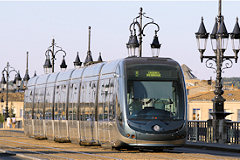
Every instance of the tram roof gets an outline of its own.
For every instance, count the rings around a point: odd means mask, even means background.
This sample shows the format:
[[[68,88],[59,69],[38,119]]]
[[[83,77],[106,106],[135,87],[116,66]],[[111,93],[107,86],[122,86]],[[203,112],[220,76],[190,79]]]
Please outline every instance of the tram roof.
[[[82,75],[83,79],[85,77],[89,77],[98,76],[102,67],[102,65],[104,65],[107,63],[105,62],[101,62],[103,63],[99,63],[91,65],[86,67],[83,73],[83,77]]]
[[[69,80],[71,78],[72,72],[76,69],[71,69],[61,72],[60,71],[58,77],[57,75],[57,80],[56,81],[58,82],[66,80]]]
[[[165,58],[145,57],[127,57],[129,58],[124,58],[107,62],[104,62],[95,64],[81,68],[77,69],[70,69],[66,71],[52,73],[50,74],[46,74],[38,76],[31,78],[28,82],[28,87],[38,84],[49,83],[53,83],[66,80],[73,79],[78,79],[82,77],[87,77],[98,76],[101,69],[101,74],[115,73],[117,67],[119,63],[124,62],[130,64],[136,64],[134,63],[143,64],[149,63],[158,64],[168,65],[175,66],[179,64],[171,58]]]
[[[125,59],[119,59],[117,60],[116,60],[108,62],[102,67],[101,74],[115,73],[116,71],[116,69],[119,63]]]
[[[46,84],[44,83],[46,83],[48,78],[50,75],[51,74],[46,74],[44,75],[38,76],[38,79],[36,81],[36,85]]]
[[[34,77],[29,79],[28,83],[27,84],[28,87],[33,86],[35,85],[37,80],[39,77],[40,76],[36,76]]]
[[[137,64],[135,63],[140,64],[160,64],[164,65],[179,66],[178,62],[177,62],[174,60],[170,58],[156,57],[127,57],[129,58],[125,58],[124,61],[128,64]]]
[[[74,70],[72,74],[71,79],[80,79],[82,75],[82,73],[84,70],[84,68],[80,68],[75,70]]]
[[[47,83],[55,83],[58,75],[59,75],[60,72],[54,72],[56,73],[51,73],[47,81]]]

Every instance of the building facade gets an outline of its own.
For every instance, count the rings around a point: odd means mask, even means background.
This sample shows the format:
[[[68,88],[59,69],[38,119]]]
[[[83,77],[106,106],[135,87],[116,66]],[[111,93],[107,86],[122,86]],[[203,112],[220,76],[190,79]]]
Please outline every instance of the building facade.
[[[24,93],[22,92],[16,92],[14,93],[8,93],[8,109],[9,117],[14,117],[16,118],[17,126],[18,124],[21,128],[23,124],[23,116],[24,110],[23,112],[24,102]],[[0,93],[0,100],[1,98],[0,105],[0,114],[3,115],[6,113],[6,93]]]
[[[213,104],[212,99],[214,98],[214,94],[213,91],[209,91],[207,92],[202,92],[197,94],[191,95],[188,96],[188,120],[205,120],[212,119],[211,113],[213,108]],[[227,112],[232,113],[225,118],[234,121],[240,121],[240,90],[225,90],[223,96],[226,100],[224,104],[224,108],[225,112]]]

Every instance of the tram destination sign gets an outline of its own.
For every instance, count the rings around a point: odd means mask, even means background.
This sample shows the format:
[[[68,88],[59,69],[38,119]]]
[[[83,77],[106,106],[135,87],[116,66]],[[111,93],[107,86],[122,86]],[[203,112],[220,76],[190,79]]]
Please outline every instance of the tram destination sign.
[[[138,70],[129,70],[128,73],[128,78],[133,79],[147,79],[145,80],[150,79],[177,79],[177,74],[176,70],[145,70],[139,69],[141,70],[136,69]]]
[[[158,71],[147,71],[146,76],[147,77],[161,77],[161,73]]]
[[[151,80],[177,80],[179,77],[179,72],[177,68],[175,67],[169,66],[151,65],[141,65],[137,64],[139,65],[128,66],[126,69],[127,73],[127,77],[131,79],[142,80],[140,79]]]

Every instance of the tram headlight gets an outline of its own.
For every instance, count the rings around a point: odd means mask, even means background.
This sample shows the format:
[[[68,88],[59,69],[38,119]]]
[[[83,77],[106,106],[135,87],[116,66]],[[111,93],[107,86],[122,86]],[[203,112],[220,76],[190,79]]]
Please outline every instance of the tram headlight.
[[[161,129],[159,125],[154,125],[153,128],[153,130],[159,132]]]

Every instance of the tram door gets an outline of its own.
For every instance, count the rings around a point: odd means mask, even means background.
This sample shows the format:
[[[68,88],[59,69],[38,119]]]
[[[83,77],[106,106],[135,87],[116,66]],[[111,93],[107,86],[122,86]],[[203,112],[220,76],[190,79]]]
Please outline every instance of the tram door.
[[[97,87],[97,81],[92,81],[91,84],[91,89],[90,98],[91,96],[90,102],[91,110],[90,119],[91,131],[90,131],[92,135],[91,138],[92,138],[92,142],[97,142],[97,121],[95,117],[96,117],[95,114],[97,114],[96,111],[96,106],[98,106],[94,103],[96,103]]]
[[[86,89],[87,85],[86,83],[82,83],[81,89],[80,104],[80,131],[81,141],[87,141],[86,132],[86,124],[85,122],[87,121],[87,117],[86,112],[88,111],[84,111],[87,109],[85,109],[86,101],[85,103],[87,95],[85,94],[87,94]]]
[[[92,142],[96,142],[97,137],[95,123],[95,105],[96,90],[96,86],[95,81],[90,81],[92,82],[83,82],[81,94],[82,94],[80,101],[80,123],[81,141]]]
[[[114,135],[112,134],[114,130],[113,126],[114,126],[113,122],[115,118],[115,114],[114,96],[114,84],[112,79],[104,79],[106,80],[101,80],[100,85],[100,89],[98,101],[99,101],[98,106],[98,131],[99,139],[101,143],[106,143],[111,142]]]
[[[100,87],[98,101],[99,101],[98,104],[98,136],[101,143],[105,143],[109,140],[108,131],[107,123],[108,121],[108,104],[107,106],[108,98],[108,92],[109,84],[108,86],[109,81],[106,79],[100,81]]]
[[[115,86],[116,83],[114,83],[114,79],[111,79],[110,82],[109,87],[109,91],[108,95],[109,99],[109,109],[108,116],[109,114],[108,119],[109,119],[108,124],[109,133],[110,139],[109,138],[110,142],[111,142],[115,141],[116,137],[115,138],[116,134],[116,128],[114,128],[115,120],[115,106],[116,108],[115,99],[116,99],[115,90],[116,89]]]

